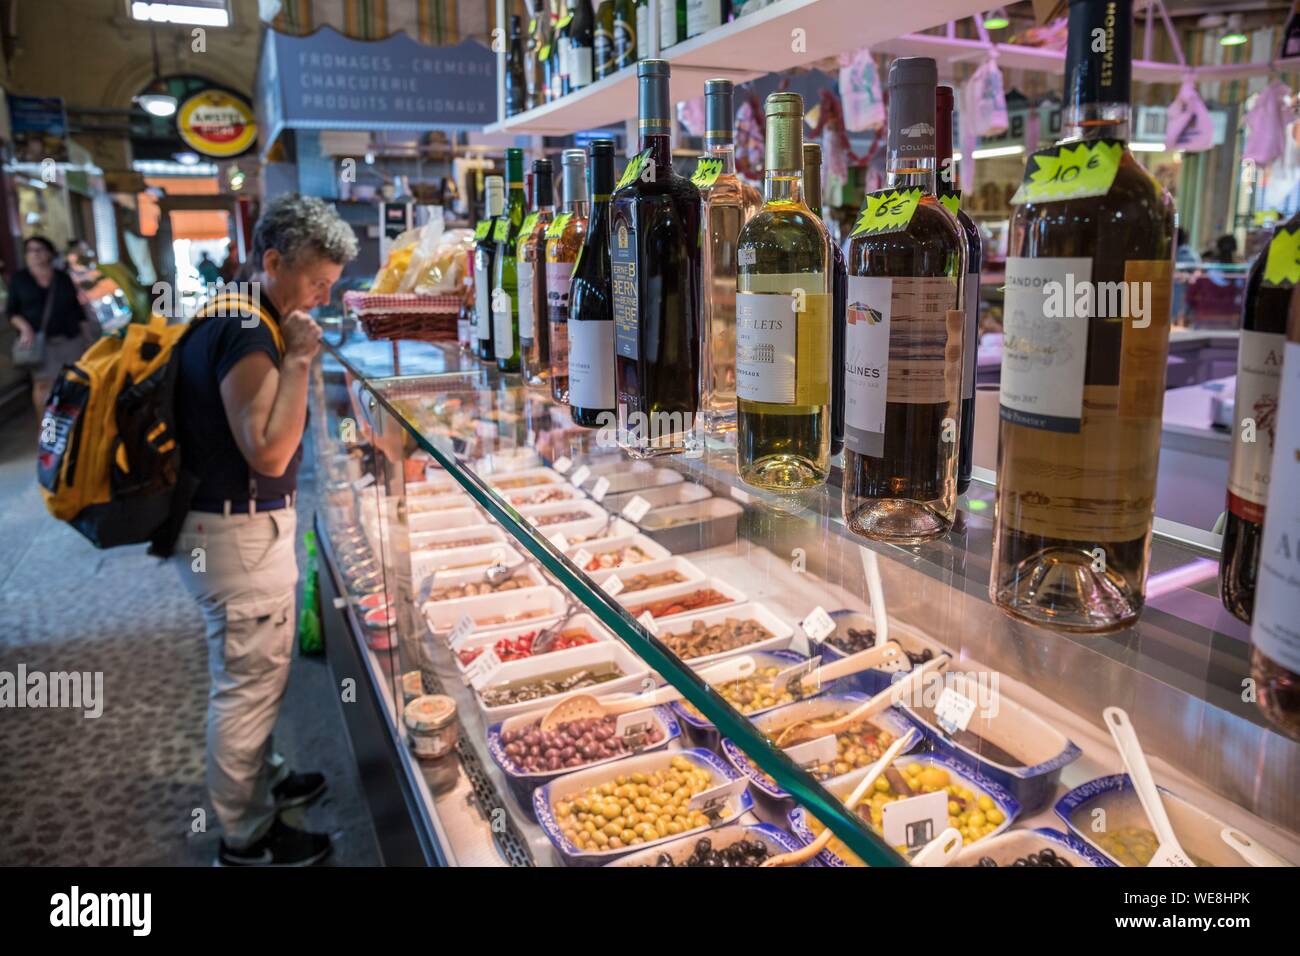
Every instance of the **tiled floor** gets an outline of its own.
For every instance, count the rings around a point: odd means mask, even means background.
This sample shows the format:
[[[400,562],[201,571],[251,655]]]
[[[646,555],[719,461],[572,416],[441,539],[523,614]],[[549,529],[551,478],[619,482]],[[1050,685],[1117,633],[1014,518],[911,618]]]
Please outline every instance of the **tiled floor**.
[[[34,478],[35,423],[29,418],[0,425],[0,670],[103,672],[103,715],[93,720],[67,709],[0,709],[0,864],[123,865],[209,865],[215,853],[219,829],[205,794],[203,756],[207,670],[200,618],[172,570],[146,554],[143,546],[100,551],[45,512]],[[274,738],[294,767],[324,771],[331,787],[325,798],[289,823],[328,831],[334,839],[334,865],[377,865],[380,860],[337,699],[324,658],[296,658]],[[309,527],[314,500],[309,472],[300,483],[300,528]]]

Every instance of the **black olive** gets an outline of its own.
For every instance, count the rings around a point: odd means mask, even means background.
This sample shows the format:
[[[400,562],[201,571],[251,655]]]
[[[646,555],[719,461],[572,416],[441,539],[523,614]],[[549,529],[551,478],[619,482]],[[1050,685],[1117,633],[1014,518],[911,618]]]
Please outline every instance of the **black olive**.
[[[996,867],[999,865],[991,857],[985,856],[980,858],[977,865],[981,867]]]
[[[1047,862],[1056,859],[1056,853],[1049,847],[1045,847],[1039,851],[1038,856],[1041,861]]]

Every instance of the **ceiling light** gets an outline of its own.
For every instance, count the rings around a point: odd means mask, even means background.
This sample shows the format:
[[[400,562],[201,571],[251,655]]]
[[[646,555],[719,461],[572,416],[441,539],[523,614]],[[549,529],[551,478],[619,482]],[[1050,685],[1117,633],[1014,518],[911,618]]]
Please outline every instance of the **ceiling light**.
[[[1006,28],[1010,25],[1010,20],[1004,8],[998,8],[994,11],[983,14],[982,24],[985,29],[992,30],[998,30]]]
[[[131,17],[137,21],[223,27],[229,26],[230,18],[224,2],[149,2],[142,0],[136,0],[131,5]]]
[[[163,118],[169,117],[175,114],[177,109],[177,98],[164,91],[156,91],[151,87],[151,91],[140,95],[136,99],[139,105],[152,116]]]
[[[1238,14],[1232,14],[1227,19],[1226,30],[1219,40],[1219,44],[1223,46],[1234,46],[1248,43],[1248,37],[1242,30],[1242,17]]]

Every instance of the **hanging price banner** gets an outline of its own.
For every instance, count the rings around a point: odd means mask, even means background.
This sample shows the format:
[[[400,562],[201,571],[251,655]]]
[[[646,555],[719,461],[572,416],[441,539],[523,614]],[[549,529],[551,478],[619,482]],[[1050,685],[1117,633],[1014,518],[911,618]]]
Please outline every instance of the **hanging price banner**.
[[[708,157],[700,157],[695,170],[691,177],[691,182],[701,189],[706,189],[712,186],[717,180],[722,171],[722,160]]]
[[[1293,286],[1300,282],[1300,229],[1289,231],[1284,229],[1278,231],[1269,242],[1262,281],[1265,286]]]
[[[1011,204],[1040,203],[1103,196],[1109,192],[1117,174],[1124,147],[1122,143],[1103,139],[1072,146],[1064,145],[1047,149],[1033,154],[1026,165],[1024,181],[1011,200]]]
[[[650,150],[645,150],[632,158],[620,177],[615,189],[620,189],[634,182],[640,177],[645,166],[649,160]]]
[[[876,235],[904,231],[910,223],[922,195],[920,187],[906,190],[890,189],[867,194],[864,207],[851,235]]]

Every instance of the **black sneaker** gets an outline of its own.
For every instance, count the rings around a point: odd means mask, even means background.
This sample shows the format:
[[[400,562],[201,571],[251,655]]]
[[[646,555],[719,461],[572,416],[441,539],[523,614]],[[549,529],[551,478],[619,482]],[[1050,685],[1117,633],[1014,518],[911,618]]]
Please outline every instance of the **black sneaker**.
[[[278,810],[307,805],[320,797],[326,791],[326,780],[322,774],[314,772],[310,773],[291,773],[282,781],[271,789]]]
[[[329,835],[304,831],[287,826],[277,817],[263,837],[248,847],[240,850],[232,850],[221,840],[217,861],[218,866],[303,867],[315,864],[329,855],[332,849]]]

